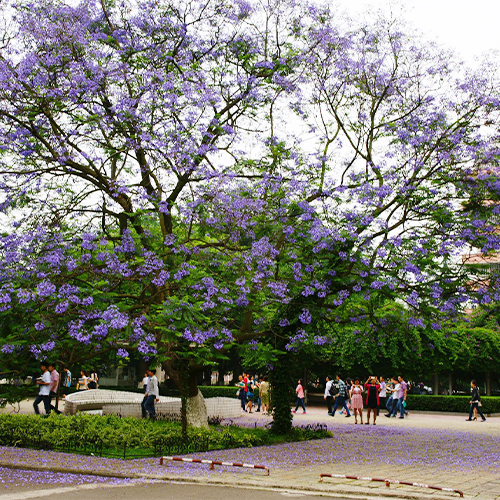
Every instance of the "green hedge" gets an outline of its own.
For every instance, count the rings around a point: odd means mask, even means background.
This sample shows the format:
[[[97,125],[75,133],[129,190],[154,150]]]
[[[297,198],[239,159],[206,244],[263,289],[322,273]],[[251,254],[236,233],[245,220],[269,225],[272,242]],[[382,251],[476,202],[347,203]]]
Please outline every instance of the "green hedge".
[[[103,446],[109,449],[120,449],[126,442],[127,448],[137,448],[148,449],[157,438],[166,439],[171,438],[175,441],[181,439],[181,429],[178,423],[167,421],[152,421],[148,419],[138,419],[130,417],[122,418],[110,415],[106,416],[87,415],[65,416],[52,414],[48,417],[44,418],[34,415],[22,415],[0,414],[0,445],[25,446],[25,442],[30,443],[30,438],[35,437],[44,443],[64,445],[69,440],[86,441],[102,440]],[[208,430],[202,429],[189,429],[190,435],[204,438],[209,444],[209,449],[215,449],[224,448],[224,438],[229,432],[233,447],[255,446],[268,443],[267,430],[257,428],[255,432],[232,426],[220,430],[213,428]]]
[[[450,396],[428,395],[417,395],[407,394],[407,407],[409,411],[413,410],[420,411],[455,412],[468,413],[470,406],[470,396]],[[482,408],[483,413],[500,413],[500,397],[493,397],[481,396]]]
[[[266,428],[241,428],[234,426],[213,426],[208,429],[188,429],[189,442],[184,450],[180,424],[167,421],[154,421],[127,417],[88,415],[65,416],[52,414],[45,418],[34,415],[22,415],[0,414],[0,446],[12,446],[86,454],[92,453],[110,457],[135,458],[141,456],[158,456],[159,451],[158,446],[176,447],[180,453],[266,445],[281,441],[299,441],[332,437],[324,425],[310,425],[306,428],[294,428],[292,433],[285,437],[274,437]]]
[[[125,392],[144,393],[144,390],[141,388],[136,387],[138,386],[113,386],[99,385],[99,389],[105,390],[109,390]]]
[[[204,398],[223,397],[232,398],[236,398],[236,393],[238,389],[236,386],[200,386],[199,388],[204,397]],[[258,388],[256,391],[256,395],[258,395]]]

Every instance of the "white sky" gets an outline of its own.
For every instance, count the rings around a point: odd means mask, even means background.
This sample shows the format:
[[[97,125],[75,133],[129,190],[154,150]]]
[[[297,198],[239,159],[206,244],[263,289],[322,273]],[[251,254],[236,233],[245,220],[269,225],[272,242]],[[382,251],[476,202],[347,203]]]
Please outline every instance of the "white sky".
[[[402,16],[419,30],[423,32],[443,46],[455,50],[461,59],[470,65],[474,65],[475,58],[493,50],[500,50],[500,2],[496,0],[480,0],[476,3],[470,0],[466,1],[462,0],[338,0],[338,5],[352,15],[359,14],[367,14],[370,9],[387,12],[391,11],[395,17]]]

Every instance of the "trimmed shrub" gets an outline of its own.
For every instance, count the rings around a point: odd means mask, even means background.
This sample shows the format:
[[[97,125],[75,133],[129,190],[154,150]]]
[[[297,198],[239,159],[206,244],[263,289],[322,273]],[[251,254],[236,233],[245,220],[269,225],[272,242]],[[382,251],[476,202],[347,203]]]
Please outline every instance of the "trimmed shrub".
[[[407,400],[408,410],[424,411],[447,412],[468,413],[470,406],[470,396],[450,396],[428,395],[417,395],[407,394]],[[483,413],[500,413],[500,397],[495,397],[481,396],[482,406]]]
[[[144,393],[144,390],[141,388],[136,387],[138,386],[113,386],[99,385],[99,389],[105,390],[109,390],[125,392]]]
[[[53,414],[46,418],[33,415],[20,415],[0,414],[0,446],[9,446],[70,452],[81,454],[93,454],[110,457],[133,458],[151,456],[158,456],[163,453],[183,453],[242,447],[251,447],[271,444],[277,441],[266,428],[241,428],[234,426],[216,426],[209,429],[189,429],[187,441],[183,439],[180,424],[166,421],[155,421],[113,416],[79,415],[67,417]],[[331,437],[325,426],[309,426],[302,429],[296,428],[292,434],[281,439],[293,441]]]
[[[236,393],[238,389],[236,386],[200,386],[199,388],[204,397],[205,398],[222,397],[233,398],[237,398]],[[258,388],[255,393],[258,398]]]

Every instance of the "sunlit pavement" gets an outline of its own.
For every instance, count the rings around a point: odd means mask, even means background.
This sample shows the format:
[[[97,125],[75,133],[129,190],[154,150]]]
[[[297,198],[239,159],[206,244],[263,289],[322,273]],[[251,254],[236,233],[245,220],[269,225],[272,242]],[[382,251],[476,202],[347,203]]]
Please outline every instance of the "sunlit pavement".
[[[380,414],[375,425],[354,425],[354,417],[347,418],[339,413],[334,417],[327,415],[326,408],[308,407],[305,416],[301,412],[293,416],[295,425],[321,423],[327,424],[334,437],[330,439],[233,450],[216,451],[192,454],[198,458],[217,460],[237,461],[268,466],[271,471],[270,477],[258,470],[217,467],[212,471],[205,465],[178,463],[160,466],[157,459],[121,461],[96,457],[80,457],[51,452],[41,452],[11,448],[0,449],[0,463],[44,467],[60,471],[62,463],[66,471],[88,470],[105,474],[124,474],[130,477],[171,478],[204,482],[265,487],[279,487],[328,492],[341,495],[352,494],[366,497],[395,495],[407,498],[454,498],[457,494],[393,485],[389,489],[382,483],[336,479],[328,479],[319,484],[320,473],[330,473],[393,479],[421,483],[462,490],[468,498],[500,499],[500,418],[493,416],[485,422],[465,422],[466,414],[425,414],[413,412],[405,419],[389,419]],[[233,422],[248,427],[267,425],[269,417],[257,413],[245,414]],[[123,477],[114,481],[125,481]]]
[[[393,426],[403,428],[427,428],[460,430],[500,436],[500,415],[487,416],[486,422],[477,421],[467,422],[468,415],[464,409],[464,414],[452,413],[424,412],[415,412],[408,408],[410,414],[401,420],[399,412],[396,418],[385,418],[386,411],[381,411],[376,420],[376,426]],[[318,406],[307,407],[304,415],[300,409],[292,418],[295,425],[319,423],[328,424],[355,426],[355,419],[351,412],[351,417],[346,417],[337,410],[334,417],[327,414],[327,408]],[[252,411],[251,415],[245,412],[241,412],[242,420],[256,421],[271,420],[268,416],[260,412]],[[363,422],[367,422],[365,409],[363,415]],[[370,426],[373,425],[373,412],[370,417]],[[360,421],[358,417],[358,426]]]

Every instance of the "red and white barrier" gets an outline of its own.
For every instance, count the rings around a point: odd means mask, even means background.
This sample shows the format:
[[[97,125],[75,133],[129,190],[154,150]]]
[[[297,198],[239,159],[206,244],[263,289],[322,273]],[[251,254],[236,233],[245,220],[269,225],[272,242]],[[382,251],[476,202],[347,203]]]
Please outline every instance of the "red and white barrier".
[[[368,477],[359,476],[353,476],[337,474],[320,474],[320,481],[322,481],[324,477],[341,478],[345,479],[362,480],[380,482],[385,482],[386,486],[390,488],[390,484],[396,484],[427,488],[437,490],[458,493],[462,498],[464,493],[460,490],[451,488],[434,486],[421,483],[416,483],[404,481],[389,479],[384,479]]]
[[[185,462],[194,463],[206,464],[210,465],[210,469],[214,469],[214,465],[218,465],[231,466],[249,468],[257,469],[261,469],[266,471],[268,476],[271,473],[268,467],[260,465],[255,465],[243,463],[220,461],[200,459],[176,457],[165,456],[160,458],[160,465],[164,465],[163,464],[165,460]]]

